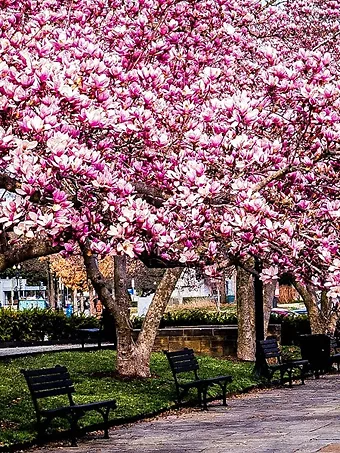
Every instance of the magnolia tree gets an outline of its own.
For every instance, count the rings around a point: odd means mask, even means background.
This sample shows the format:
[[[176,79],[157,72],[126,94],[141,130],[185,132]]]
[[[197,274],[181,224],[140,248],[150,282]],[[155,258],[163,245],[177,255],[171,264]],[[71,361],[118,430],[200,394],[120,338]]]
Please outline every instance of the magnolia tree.
[[[325,334],[334,335],[338,323],[340,318],[340,287],[335,287],[327,291],[324,289],[320,291],[317,290],[314,285],[308,284],[303,285],[301,282],[294,282],[294,285],[306,306],[309,317],[311,330],[313,334]]]
[[[118,337],[117,371],[126,375],[148,375],[150,352],[162,312],[180,273],[178,265],[208,264],[207,272],[213,277],[219,266],[244,263],[253,255],[264,262],[263,281],[275,279],[279,270],[293,271],[298,280],[329,288],[340,282],[339,238],[339,85],[338,7],[331,1],[311,1],[308,7],[298,0],[265,6],[259,1],[208,0],[198,1],[150,0],[134,2],[72,0],[1,0],[0,69],[0,186],[15,195],[1,201],[2,251],[0,265],[4,268],[17,260],[62,250],[66,254],[82,249],[88,275],[101,300],[115,314]],[[126,256],[138,258],[151,265],[168,267],[159,286],[137,342],[132,341],[125,269]],[[111,294],[98,267],[97,256],[115,254],[115,299]]]

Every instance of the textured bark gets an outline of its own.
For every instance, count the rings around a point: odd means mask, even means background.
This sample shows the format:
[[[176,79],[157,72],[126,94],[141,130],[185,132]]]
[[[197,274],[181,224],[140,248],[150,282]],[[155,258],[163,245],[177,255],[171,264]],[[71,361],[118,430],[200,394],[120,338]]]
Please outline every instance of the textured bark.
[[[226,295],[227,297],[226,290],[226,277],[225,272],[222,272],[222,277],[221,281],[219,285],[220,295],[220,299],[221,303],[226,303]]]
[[[294,286],[302,298],[304,302],[308,312],[311,329],[312,334],[328,334],[332,335],[334,334],[337,322],[340,317],[340,310],[338,306],[333,306],[332,302],[328,299],[325,290],[321,294],[321,300],[320,309],[318,306],[318,300],[315,289],[310,286],[304,286],[298,282],[294,282]]]
[[[166,270],[154,296],[146,315],[139,335],[135,344],[131,335],[132,331],[127,331],[131,327],[129,310],[130,300],[122,302],[124,298],[123,293],[125,283],[125,293],[127,293],[127,282],[124,283],[124,275],[122,272],[126,274],[126,266],[125,269],[115,266],[115,289],[116,305],[123,307],[123,310],[126,315],[126,322],[122,325],[117,325],[117,336],[118,340],[117,349],[117,372],[123,376],[150,377],[150,358],[160,321],[171,295],[182,272],[182,269],[174,268]],[[117,284],[119,289],[117,290]]]
[[[21,183],[19,183],[16,179],[16,178],[11,177],[8,175],[4,173],[0,173],[0,188],[6,190],[10,192],[14,192],[17,189],[21,187]]]
[[[56,289],[55,285],[55,281],[53,273],[51,271],[49,263],[48,266],[48,298],[50,306],[55,310],[57,306]]]
[[[128,286],[126,267],[126,256],[114,256],[114,275],[115,297],[115,304],[116,305],[119,317],[115,313],[117,340],[117,372],[123,376],[138,376],[138,368],[140,365],[138,362],[138,353],[132,334],[133,330],[130,320],[130,309],[131,301],[127,290]],[[144,370],[141,370],[142,376],[145,374]]]
[[[88,276],[99,298],[103,304],[113,315],[115,319],[117,339],[117,361],[116,370],[119,375],[127,377],[150,377],[150,357],[161,318],[169,300],[172,292],[183,269],[173,268],[167,269],[157,289],[144,321],[140,334],[135,343],[132,333],[133,331],[130,319],[130,309],[131,301],[127,290],[128,286],[126,267],[126,256],[116,256],[114,259],[114,268],[115,298],[111,295],[106,282],[99,270],[97,259],[86,246],[81,246],[83,251],[84,261],[87,270]]]
[[[89,293],[89,297],[90,313],[92,316],[95,315],[94,298],[95,298],[94,289],[90,280],[88,280]]]
[[[253,276],[248,272],[241,268],[237,268],[236,289],[237,310],[238,318],[238,330],[237,353],[237,357],[241,360],[255,361],[255,314],[254,291],[254,287]]]
[[[57,253],[61,250],[61,247],[55,247],[51,245],[48,241],[44,239],[35,238],[31,240],[21,240],[16,243],[10,245],[10,246],[2,241],[0,248],[0,272],[2,272],[8,268],[14,265],[30,259],[49,255]]]
[[[184,269],[178,268],[166,269],[162,279],[157,288],[152,301],[146,314],[137,342],[137,348],[143,360],[143,368],[148,370],[148,376],[150,372],[150,359],[152,350],[162,316],[172,293],[175,288],[176,284]]]
[[[269,322],[272,306],[272,304],[275,293],[277,282],[275,281],[276,282],[269,283],[264,285],[263,294],[263,301],[264,305],[263,309],[264,313],[264,331],[266,337],[268,334],[268,328]]]

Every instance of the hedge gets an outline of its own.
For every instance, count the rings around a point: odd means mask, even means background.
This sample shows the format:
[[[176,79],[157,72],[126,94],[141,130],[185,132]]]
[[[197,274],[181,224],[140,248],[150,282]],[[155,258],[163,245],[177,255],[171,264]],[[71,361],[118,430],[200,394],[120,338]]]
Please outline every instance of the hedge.
[[[229,311],[212,311],[208,309],[195,308],[193,309],[183,309],[166,312],[163,316],[160,325],[161,328],[166,327],[180,326],[215,325],[233,325],[237,324],[237,314]],[[299,335],[310,333],[310,327],[309,320],[307,315],[290,316],[286,316],[271,314],[270,323],[281,324],[281,338],[282,344],[287,345],[298,344],[298,339]],[[141,327],[144,317],[135,317],[133,320],[133,326],[137,329]]]
[[[311,333],[310,325],[308,315],[287,316],[277,315],[272,314],[270,320],[271,323],[281,324],[281,343],[284,345],[299,345],[299,336]]]
[[[99,322],[97,318],[93,317],[86,317],[80,314],[76,314],[68,317],[62,312],[58,312],[51,310],[36,309],[17,311],[6,309],[0,309],[0,342],[23,342],[49,340],[70,340],[75,337],[76,329],[81,328],[90,328],[99,326]]]
[[[97,318],[93,317],[86,317],[80,314],[75,314],[70,317],[66,317],[64,313],[50,310],[32,309],[33,310],[16,311],[5,309],[0,309],[0,342],[18,342],[41,341],[45,339],[58,341],[63,340],[70,340],[75,339],[77,328],[90,328],[99,326],[99,322]],[[233,325],[237,324],[237,316],[234,312],[228,311],[212,311],[208,309],[197,308],[195,309],[184,309],[166,312],[163,316],[159,327],[210,325]],[[271,315],[271,323],[281,324],[281,332],[282,344],[286,345],[297,344],[299,335],[310,333],[310,327],[307,315],[289,316]],[[143,321],[143,317],[135,317],[133,320],[133,328],[140,328]]]

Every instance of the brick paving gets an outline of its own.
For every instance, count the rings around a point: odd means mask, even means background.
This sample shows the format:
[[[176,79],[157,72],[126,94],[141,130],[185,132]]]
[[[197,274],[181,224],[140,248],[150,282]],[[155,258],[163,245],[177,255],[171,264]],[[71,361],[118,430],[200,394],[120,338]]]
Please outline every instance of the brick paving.
[[[304,386],[296,384],[291,388],[275,388],[246,394],[229,399],[227,408],[214,404],[207,412],[195,410],[177,415],[171,415],[116,428],[110,429],[110,440],[102,439],[98,435],[80,439],[78,447],[69,447],[67,443],[30,450],[30,452],[55,453],[194,453],[230,453],[311,453],[315,452],[332,453],[340,452],[340,375],[326,375],[317,380],[307,380]]]

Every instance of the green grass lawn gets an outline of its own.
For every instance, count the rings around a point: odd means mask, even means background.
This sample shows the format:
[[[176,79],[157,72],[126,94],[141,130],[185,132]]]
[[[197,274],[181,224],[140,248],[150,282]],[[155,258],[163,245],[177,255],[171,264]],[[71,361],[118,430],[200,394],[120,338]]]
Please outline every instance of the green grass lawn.
[[[91,352],[64,352],[28,357],[0,362],[0,446],[6,446],[33,441],[36,437],[35,422],[35,414],[27,386],[20,370],[55,366],[57,364],[65,365],[68,369],[75,384],[76,392],[74,398],[77,403],[83,403],[111,399],[116,399],[118,408],[112,412],[111,418],[117,421],[150,415],[159,411],[168,409],[175,406],[175,392],[173,380],[166,357],[160,353],[153,354],[151,369],[153,377],[149,379],[126,381],[119,380],[114,375],[115,352],[107,350]],[[233,383],[228,387],[231,392],[241,392],[257,383],[252,374],[253,364],[234,362],[202,356],[200,360],[200,377],[229,374],[233,376]],[[82,420],[81,425],[97,424],[103,420],[95,413],[89,413]],[[53,429],[60,430],[67,428],[67,422],[59,418],[53,425]]]

